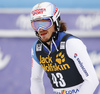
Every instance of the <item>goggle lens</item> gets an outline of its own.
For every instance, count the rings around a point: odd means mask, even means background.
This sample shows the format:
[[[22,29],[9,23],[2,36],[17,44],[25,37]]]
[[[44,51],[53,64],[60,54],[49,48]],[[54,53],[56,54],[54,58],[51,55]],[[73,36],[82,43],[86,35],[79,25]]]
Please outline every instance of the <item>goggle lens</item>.
[[[47,29],[51,27],[52,25],[52,21],[49,19],[44,19],[42,20],[32,21],[31,24],[34,30],[38,31],[40,28],[45,29]]]

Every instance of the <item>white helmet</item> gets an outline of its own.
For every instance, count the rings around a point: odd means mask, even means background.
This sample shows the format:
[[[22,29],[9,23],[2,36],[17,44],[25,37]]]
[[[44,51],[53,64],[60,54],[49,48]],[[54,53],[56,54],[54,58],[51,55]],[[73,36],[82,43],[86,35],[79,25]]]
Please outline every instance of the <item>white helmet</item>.
[[[37,4],[32,8],[31,15],[31,21],[45,18],[51,18],[53,22],[54,22],[56,26],[56,30],[59,31],[60,29],[60,12],[58,8],[53,4],[49,2],[43,2],[38,4]]]

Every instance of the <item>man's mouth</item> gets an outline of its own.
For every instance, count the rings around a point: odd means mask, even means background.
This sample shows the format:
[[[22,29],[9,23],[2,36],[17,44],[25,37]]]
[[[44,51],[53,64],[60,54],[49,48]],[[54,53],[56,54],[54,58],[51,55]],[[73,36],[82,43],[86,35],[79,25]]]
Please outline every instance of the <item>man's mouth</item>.
[[[48,33],[45,32],[43,33],[40,34],[42,35],[46,35]]]

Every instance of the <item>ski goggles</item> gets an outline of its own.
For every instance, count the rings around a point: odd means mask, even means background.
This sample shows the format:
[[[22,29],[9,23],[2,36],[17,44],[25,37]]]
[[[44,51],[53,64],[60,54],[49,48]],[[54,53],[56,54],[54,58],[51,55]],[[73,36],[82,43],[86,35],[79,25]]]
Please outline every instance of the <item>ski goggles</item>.
[[[37,20],[33,20],[31,23],[32,28],[36,31],[39,31],[40,28],[45,29],[45,30],[49,28],[53,25],[52,19],[48,18],[44,18],[46,19]]]

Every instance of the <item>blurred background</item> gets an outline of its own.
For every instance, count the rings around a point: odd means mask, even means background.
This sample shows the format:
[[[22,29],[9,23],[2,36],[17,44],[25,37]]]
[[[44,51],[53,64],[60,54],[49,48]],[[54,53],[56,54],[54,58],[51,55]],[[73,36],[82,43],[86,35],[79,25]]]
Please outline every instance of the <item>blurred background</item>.
[[[0,94],[30,94],[30,86],[31,66],[31,48],[35,40],[37,39],[34,32],[31,27],[30,22],[30,13],[33,6],[37,3],[47,1],[45,0],[0,0]],[[71,33],[80,38],[84,43],[87,47],[90,57],[92,61],[98,77],[100,81],[100,0],[51,0],[46,0],[53,3],[59,8],[61,12],[61,19],[67,23],[67,32]],[[44,83],[46,90],[46,94],[52,94],[52,91],[51,86],[46,74],[44,76]],[[100,85],[99,85],[94,94],[100,94]]]

